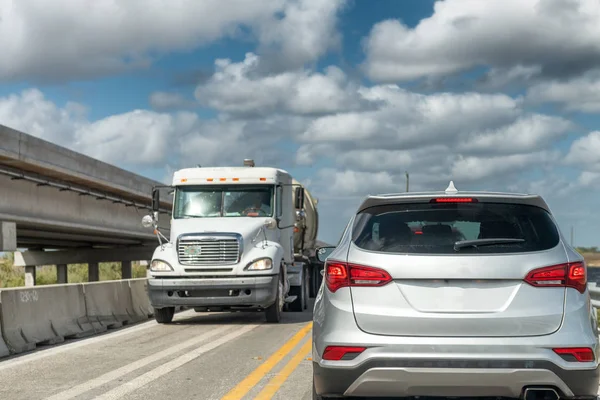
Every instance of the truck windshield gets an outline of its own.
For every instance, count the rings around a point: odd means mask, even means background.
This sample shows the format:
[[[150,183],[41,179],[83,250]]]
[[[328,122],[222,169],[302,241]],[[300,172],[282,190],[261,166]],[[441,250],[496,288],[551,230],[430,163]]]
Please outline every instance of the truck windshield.
[[[173,218],[177,219],[192,218],[221,217],[273,217],[273,202],[274,186],[241,185],[219,186],[214,186],[180,186],[176,190]]]

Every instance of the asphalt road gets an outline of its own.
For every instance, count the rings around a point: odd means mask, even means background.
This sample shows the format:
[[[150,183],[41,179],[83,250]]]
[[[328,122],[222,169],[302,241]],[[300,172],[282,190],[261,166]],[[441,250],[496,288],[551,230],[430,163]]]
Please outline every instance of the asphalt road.
[[[0,361],[0,399],[23,400],[47,399],[52,400],[130,399],[135,400],[191,399],[206,400],[311,400],[312,367],[310,359],[311,345],[312,300],[308,310],[302,313],[285,312],[281,324],[267,324],[262,313],[227,313],[199,314],[191,310],[177,314],[171,325],[159,325],[153,320],[100,335],[59,345],[40,347],[34,352]]]
[[[199,314],[192,310],[177,314],[172,325],[160,325],[152,321],[98,336],[47,348],[0,362],[0,399],[23,400],[43,399],[54,400],[112,399],[151,400],[174,399],[235,400],[257,399],[302,400],[311,399],[311,306],[308,311],[301,313],[285,312],[281,324],[267,324],[262,313],[229,313]]]

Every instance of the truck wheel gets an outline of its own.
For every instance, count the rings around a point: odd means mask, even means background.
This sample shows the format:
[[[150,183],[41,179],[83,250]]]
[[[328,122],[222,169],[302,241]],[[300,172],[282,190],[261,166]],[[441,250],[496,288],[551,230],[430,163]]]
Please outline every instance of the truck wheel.
[[[278,278],[278,283],[277,287],[278,287],[275,303],[268,307],[265,311],[266,318],[267,322],[272,323],[279,323],[281,319],[281,316],[284,304],[283,289],[284,291],[281,272]]]
[[[175,307],[165,307],[167,308],[155,309],[154,312],[155,319],[158,323],[165,324],[171,323],[174,316]]]
[[[310,278],[308,268],[305,268],[303,272],[303,283],[302,287],[303,297],[303,310],[306,310],[308,307],[308,303],[310,296]]]
[[[297,296],[296,300],[290,304],[290,310],[296,312],[301,312],[308,308],[309,285],[310,281],[307,268],[305,266],[302,271],[303,279],[302,283],[300,287],[296,286],[290,288],[290,295],[294,295]]]
[[[310,296],[311,298],[315,298],[319,289],[320,285],[320,279],[318,278],[322,278],[320,274],[319,265],[317,264],[312,264],[311,273],[311,279],[309,289],[310,287]]]

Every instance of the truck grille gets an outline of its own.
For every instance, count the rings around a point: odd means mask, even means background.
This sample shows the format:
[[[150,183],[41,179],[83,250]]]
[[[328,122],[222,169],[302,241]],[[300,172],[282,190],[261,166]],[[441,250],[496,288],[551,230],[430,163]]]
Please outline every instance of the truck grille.
[[[236,238],[221,238],[217,239],[213,238],[208,239],[195,237],[193,238],[183,238],[179,240],[178,247],[178,255],[180,264],[185,265],[210,265],[212,266],[234,264],[239,261],[240,245],[240,241]]]

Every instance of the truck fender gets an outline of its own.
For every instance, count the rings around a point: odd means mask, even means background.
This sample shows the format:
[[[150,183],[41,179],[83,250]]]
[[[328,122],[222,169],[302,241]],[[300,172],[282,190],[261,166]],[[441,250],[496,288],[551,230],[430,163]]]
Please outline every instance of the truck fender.
[[[295,261],[292,265],[288,266],[288,279],[290,283],[290,286],[301,286],[304,278],[305,268],[304,270],[305,263],[301,261]]]

